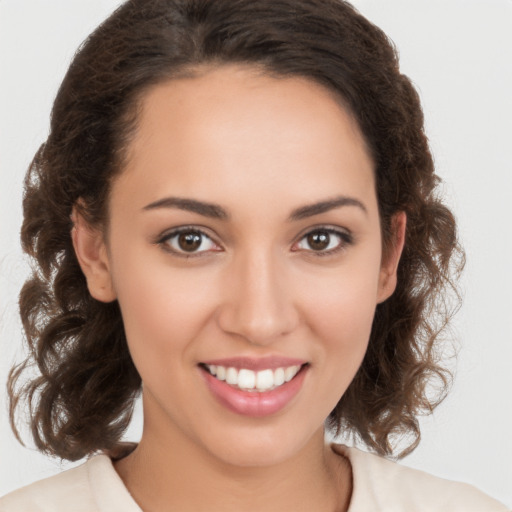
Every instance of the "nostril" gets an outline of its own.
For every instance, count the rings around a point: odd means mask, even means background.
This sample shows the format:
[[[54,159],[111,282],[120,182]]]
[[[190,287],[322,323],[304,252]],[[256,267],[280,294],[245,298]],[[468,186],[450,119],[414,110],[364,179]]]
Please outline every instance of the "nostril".
[[[243,301],[239,301],[229,304],[224,304],[218,312],[216,320],[220,328],[226,333],[233,335],[239,336],[252,345],[267,345],[272,343],[293,332],[298,324],[298,314],[294,311],[292,307],[282,307],[273,309],[256,307],[254,304],[243,303]]]

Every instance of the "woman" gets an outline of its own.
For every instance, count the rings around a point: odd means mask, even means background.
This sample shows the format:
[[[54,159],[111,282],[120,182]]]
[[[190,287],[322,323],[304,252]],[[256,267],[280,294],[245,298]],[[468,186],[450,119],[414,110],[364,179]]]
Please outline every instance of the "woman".
[[[502,506],[474,489],[401,468],[375,456],[324,443],[324,421],[334,431],[351,432],[379,455],[392,455],[394,437],[409,434],[408,452],[419,442],[418,413],[432,410],[442,397],[427,394],[426,381],[434,376],[446,383],[446,373],[436,362],[439,327],[451,313],[441,309],[440,293],[450,285],[458,251],[453,215],[435,196],[436,181],[417,96],[409,81],[399,73],[396,57],[385,36],[344,2],[143,1],[127,2],[91,36],[74,60],[54,105],[50,138],[36,156],[27,175],[23,248],[38,261],[39,269],[23,289],[20,299],[24,327],[42,376],[17,389],[24,367],[14,370],[10,380],[13,410],[23,395],[31,402],[33,434],[38,449],[73,461],[100,451],[82,467],[7,496],[0,504],[7,510],[114,510],[352,510],[505,510]],[[145,429],[137,448],[119,443],[142,383]]]

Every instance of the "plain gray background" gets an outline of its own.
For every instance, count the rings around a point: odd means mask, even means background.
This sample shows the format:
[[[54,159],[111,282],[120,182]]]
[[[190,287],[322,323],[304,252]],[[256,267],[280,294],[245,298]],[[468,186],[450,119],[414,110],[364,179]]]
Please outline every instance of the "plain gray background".
[[[460,347],[455,384],[450,395],[433,416],[422,420],[423,438],[419,448],[402,463],[448,478],[472,483],[510,506],[512,502],[512,374],[510,367],[512,360],[512,213],[512,0],[355,0],[356,7],[390,36],[400,50],[402,69],[416,84],[424,105],[427,128],[445,194],[458,219],[462,239],[467,252],[467,265],[463,281],[465,302],[453,325]],[[17,313],[17,293],[28,271],[18,243],[21,214],[22,179],[33,154],[46,137],[52,100],[75,50],[88,33],[120,3],[116,0],[0,0],[0,386],[0,494],[59,471],[63,466],[17,444],[8,427],[4,384],[9,366],[23,355],[21,328]],[[136,439],[141,425],[138,413],[128,436]]]

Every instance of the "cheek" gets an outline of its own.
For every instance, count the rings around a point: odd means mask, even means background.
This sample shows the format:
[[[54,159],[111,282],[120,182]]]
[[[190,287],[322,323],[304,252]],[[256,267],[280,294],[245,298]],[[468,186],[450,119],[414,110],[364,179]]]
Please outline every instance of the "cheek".
[[[311,320],[311,324],[319,339],[335,351],[344,353],[344,357],[347,356],[347,352],[354,351],[356,357],[360,352],[365,350],[370,333],[376,305],[374,284],[370,283],[367,287],[350,287],[350,286],[325,288],[315,301],[311,301],[308,306],[308,316]]]
[[[350,339],[359,340],[365,333],[369,334],[377,302],[380,270],[380,255],[379,251],[354,253],[345,263],[336,269],[331,269],[322,276],[313,276],[303,283],[301,294],[307,301],[307,305],[304,309],[308,311],[308,316],[314,321],[318,328],[324,329],[336,337],[336,333],[348,342]]]
[[[321,279],[312,280],[305,283],[301,293],[306,298],[303,304],[303,314],[316,342],[318,359],[325,370],[334,392],[336,402],[341,396],[359,368],[367,348],[377,302],[380,257],[373,257],[366,261],[360,258],[352,264],[333,272]]]
[[[142,366],[149,368],[167,367],[190,357],[192,342],[212,313],[212,276],[200,271],[177,269],[157,262],[149,263],[141,264],[136,253],[116,259],[114,282],[123,318],[127,339],[134,362],[142,375]]]

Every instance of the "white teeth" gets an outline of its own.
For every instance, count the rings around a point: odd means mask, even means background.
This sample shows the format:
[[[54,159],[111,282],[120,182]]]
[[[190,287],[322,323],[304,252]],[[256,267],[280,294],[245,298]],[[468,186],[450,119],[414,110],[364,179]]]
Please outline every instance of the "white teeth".
[[[256,388],[261,391],[271,389],[274,385],[274,372],[270,369],[257,372],[256,383]]]
[[[238,386],[242,389],[251,389],[255,387],[256,381],[256,376],[255,372],[247,369],[240,369],[238,373]]]
[[[237,385],[238,383],[238,373],[236,369],[231,367],[226,370],[226,382],[229,384],[233,385]]]
[[[296,369],[301,367],[293,366],[291,367],[287,367],[284,372],[284,374],[285,382],[289,382],[296,374],[298,371],[298,369]]]
[[[285,371],[283,368],[279,368],[275,370],[274,375],[274,386],[278,386],[282,385],[285,381]]]
[[[261,392],[270,390],[280,386],[286,382],[288,382],[300,371],[301,365],[296,365],[284,368],[271,369],[267,369],[256,372],[245,368],[238,370],[232,367],[227,368],[219,365],[207,365],[209,372],[219,380],[224,380],[229,384],[243,390]]]
[[[221,366],[214,366],[215,370],[215,374],[211,372],[210,366],[209,368],[211,373],[216,376],[218,380],[224,381],[226,378],[226,368]]]

